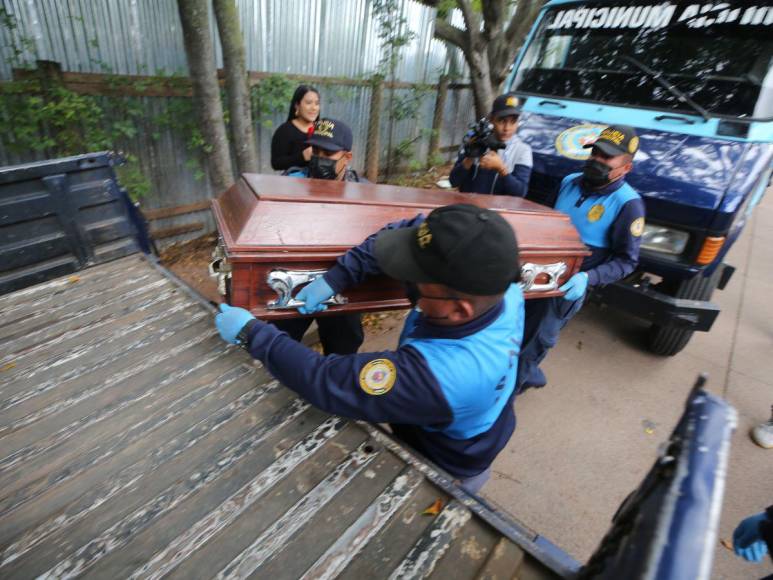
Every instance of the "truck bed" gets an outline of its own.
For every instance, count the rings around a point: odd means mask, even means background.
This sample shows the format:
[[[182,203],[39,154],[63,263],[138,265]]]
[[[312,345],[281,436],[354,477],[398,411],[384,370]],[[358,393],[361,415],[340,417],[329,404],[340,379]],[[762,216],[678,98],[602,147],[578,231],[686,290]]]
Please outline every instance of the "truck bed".
[[[459,491],[447,477],[374,426],[330,416],[310,406],[274,380],[263,367],[242,350],[225,344],[214,329],[212,307],[152,260],[136,254],[0,297],[0,577],[188,578],[411,577],[464,578],[550,578],[569,575],[578,565],[566,555],[495,508]],[[440,499],[442,506],[434,516],[422,513]]]

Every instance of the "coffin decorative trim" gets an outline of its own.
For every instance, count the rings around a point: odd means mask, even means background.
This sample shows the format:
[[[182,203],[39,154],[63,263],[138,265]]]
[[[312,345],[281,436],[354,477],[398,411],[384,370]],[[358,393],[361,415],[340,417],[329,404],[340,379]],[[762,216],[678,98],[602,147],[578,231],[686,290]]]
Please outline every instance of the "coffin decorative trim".
[[[209,263],[208,269],[209,271],[209,277],[216,278],[218,293],[225,296],[227,292],[227,282],[231,277],[231,271],[226,269],[228,268],[225,258],[219,258]]]
[[[567,271],[567,265],[563,262],[548,264],[541,264],[527,263],[522,265],[521,270],[521,280],[520,285],[523,291],[538,292],[550,292],[558,289],[560,277]],[[543,275],[548,277],[546,282],[537,282],[538,278]]]
[[[271,310],[290,308],[296,308],[305,304],[298,300],[293,297],[293,293],[297,287],[312,282],[324,274],[327,270],[310,270],[292,271],[280,269],[270,270],[267,276],[267,282],[270,288],[274,290],[278,296],[276,300],[269,301],[266,306]],[[323,302],[323,304],[334,305],[340,305],[348,303],[348,299],[338,294]]]
[[[267,276],[267,283],[277,294],[277,299],[270,301],[266,305],[268,309],[274,309],[295,308],[305,303],[292,297],[297,287],[311,282],[324,274],[327,270],[304,270],[296,271],[290,270],[276,269],[269,272]],[[531,263],[524,264],[521,269],[522,280],[519,284],[524,291],[539,292],[550,292],[558,288],[560,278],[566,271],[567,265],[562,262],[542,265]],[[335,306],[345,304],[349,301],[343,296],[338,294],[323,303]],[[543,275],[547,277],[547,281],[538,283],[537,279]]]

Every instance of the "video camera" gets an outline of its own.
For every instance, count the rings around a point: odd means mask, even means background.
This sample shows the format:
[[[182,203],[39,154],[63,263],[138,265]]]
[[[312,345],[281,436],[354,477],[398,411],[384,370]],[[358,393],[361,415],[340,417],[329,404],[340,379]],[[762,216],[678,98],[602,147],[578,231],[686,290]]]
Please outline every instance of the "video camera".
[[[463,156],[470,158],[477,159],[485,155],[488,151],[493,150],[495,151],[506,147],[505,143],[497,139],[494,133],[494,126],[487,118],[483,118],[469,126],[470,130],[465,135],[463,139]]]

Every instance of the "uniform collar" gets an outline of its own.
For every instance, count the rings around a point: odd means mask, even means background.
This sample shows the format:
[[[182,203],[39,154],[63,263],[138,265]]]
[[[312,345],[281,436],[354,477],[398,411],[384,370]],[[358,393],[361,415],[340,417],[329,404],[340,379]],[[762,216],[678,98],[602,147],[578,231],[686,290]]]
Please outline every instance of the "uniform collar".
[[[491,308],[481,316],[467,323],[457,326],[445,326],[435,324],[419,316],[416,325],[408,338],[421,339],[461,339],[481,331],[491,324],[504,312],[505,302],[503,298],[500,302]]]

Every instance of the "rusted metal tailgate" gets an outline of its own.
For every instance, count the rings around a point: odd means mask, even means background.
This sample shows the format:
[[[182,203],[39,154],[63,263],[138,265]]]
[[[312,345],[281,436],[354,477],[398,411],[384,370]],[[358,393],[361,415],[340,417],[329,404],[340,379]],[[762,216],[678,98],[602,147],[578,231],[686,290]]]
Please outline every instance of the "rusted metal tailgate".
[[[150,260],[134,255],[0,297],[0,577],[187,578],[380,578],[384,577],[491,578],[549,578],[568,575],[577,565],[564,554],[497,511],[465,495],[440,474],[374,427],[323,414],[274,381],[263,367],[238,348],[225,345],[214,330],[211,308]],[[436,516],[422,513],[439,498],[443,504]]]

